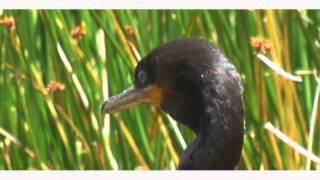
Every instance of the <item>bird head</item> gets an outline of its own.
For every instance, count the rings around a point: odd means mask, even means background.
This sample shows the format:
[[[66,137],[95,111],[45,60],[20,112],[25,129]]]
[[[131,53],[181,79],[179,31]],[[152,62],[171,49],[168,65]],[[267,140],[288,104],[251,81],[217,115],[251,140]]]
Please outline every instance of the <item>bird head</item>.
[[[210,110],[210,113],[215,115],[215,108],[205,101],[215,101],[220,99],[225,101],[234,96],[240,97],[239,91],[238,76],[234,68],[223,54],[212,44],[207,41],[195,39],[187,39],[172,42],[165,44],[154,50],[140,61],[135,70],[135,79],[133,84],[130,88],[119,95],[109,98],[103,105],[102,113],[112,113],[141,104],[146,104],[159,106],[176,120],[186,125],[191,129],[197,132],[201,127],[205,127],[204,119],[208,118],[204,111]],[[228,68],[237,75],[230,74]],[[233,97],[230,102],[239,99]]]
[[[200,115],[201,103],[200,91],[202,88],[203,75],[201,75],[203,67],[207,65],[205,61],[201,61],[201,59],[205,59],[208,55],[208,51],[204,45],[207,42],[194,39],[195,40],[181,40],[166,44],[154,50],[139,62],[135,70],[135,79],[133,85],[128,89],[119,95],[111,97],[103,103],[102,109],[103,113],[112,113],[141,104],[146,104],[159,106],[177,120],[187,125],[195,130],[197,125],[192,123],[192,119],[198,119],[202,117],[194,117]]]

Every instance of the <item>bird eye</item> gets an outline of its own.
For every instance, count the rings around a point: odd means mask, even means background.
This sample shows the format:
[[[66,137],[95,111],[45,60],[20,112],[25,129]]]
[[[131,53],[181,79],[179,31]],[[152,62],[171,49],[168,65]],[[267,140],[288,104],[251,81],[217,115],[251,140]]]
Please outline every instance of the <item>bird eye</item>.
[[[144,71],[140,71],[139,73],[138,71],[137,77],[139,82],[144,85],[145,84],[146,84],[148,80],[147,73]]]

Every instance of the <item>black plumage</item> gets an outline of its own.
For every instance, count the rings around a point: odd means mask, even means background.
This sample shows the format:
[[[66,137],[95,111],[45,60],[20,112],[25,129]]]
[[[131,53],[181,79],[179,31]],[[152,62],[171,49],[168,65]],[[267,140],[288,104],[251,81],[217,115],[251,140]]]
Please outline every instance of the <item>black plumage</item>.
[[[159,105],[163,110],[169,114],[177,121],[184,124],[194,131],[197,135],[196,139],[185,151],[178,169],[235,169],[241,157],[243,141],[244,129],[243,87],[239,74],[234,66],[222,52],[212,44],[204,40],[192,39],[173,41],[152,51],[151,53],[141,60],[136,68],[134,85],[131,89],[120,95],[111,98],[104,103],[103,110],[104,113],[114,112],[138,104],[143,103]]]

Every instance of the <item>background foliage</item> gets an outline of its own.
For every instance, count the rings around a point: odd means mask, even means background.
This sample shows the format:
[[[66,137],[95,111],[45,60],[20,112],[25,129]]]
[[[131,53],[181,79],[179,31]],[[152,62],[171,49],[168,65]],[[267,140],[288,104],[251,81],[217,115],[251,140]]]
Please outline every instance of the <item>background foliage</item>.
[[[264,127],[268,121],[293,140],[316,155],[320,156],[320,141],[318,108],[314,104],[317,82],[313,72],[320,69],[320,11],[215,11],[170,11],[162,10],[144,11],[140,10],[102,11],[62,11],[1,11],[0,30],[0,169],[175,169],[183,150],[196,136],[182,124],[177,124],[164,113],[155,107],[140,106],[111,116],[102,117],[100,110],[103,100],[110,95],[118,94],[131,85],[133,78],[134,68],[140,58],[161,44],[172,40],[191,37],[203,38],[217,44],[234,63],[242,75],[245,87],[246,119],[246,132],[243,156],[238,169],[320,169],[319,165],[312,163]],[[266,53],[274,62],[287,71],[302,77],[304,82],[299,83],[288,80],[279,75],[257,59],[255,50],[252,46],[252,37],[258,37],[266,40],[271,46]]]

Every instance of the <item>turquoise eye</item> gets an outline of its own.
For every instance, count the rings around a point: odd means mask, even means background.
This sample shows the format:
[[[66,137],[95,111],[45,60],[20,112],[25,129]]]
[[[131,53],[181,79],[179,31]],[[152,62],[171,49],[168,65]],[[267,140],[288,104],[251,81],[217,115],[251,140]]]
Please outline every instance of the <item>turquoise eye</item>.
[[[139,73],[138,71],[137,77],[139,82],[144,85],[145,84],[146,84],[148,80],[147,73],[144,71],[140,71]]]

